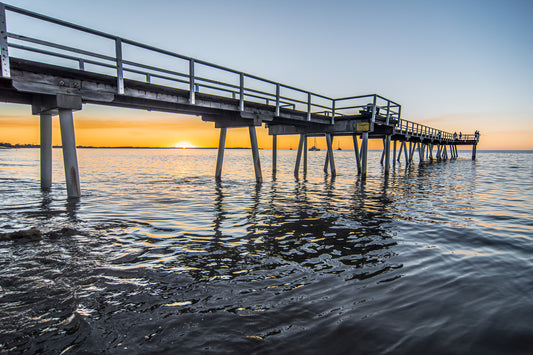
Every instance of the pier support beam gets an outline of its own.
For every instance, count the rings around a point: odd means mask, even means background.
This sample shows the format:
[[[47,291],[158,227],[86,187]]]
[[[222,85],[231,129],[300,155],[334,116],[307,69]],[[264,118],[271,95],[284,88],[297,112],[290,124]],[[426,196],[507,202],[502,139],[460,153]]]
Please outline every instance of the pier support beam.
[[[259,152],[255,127],[256,126],[249,126],[249,130],[252,152],[252,154],[256,179],[257,182],[260,183],[263,181],[262,176],[262,174],[260,162]]]
[[[68,198],[79,198],[81,194],[78,165],[73,118],[73,110],[81,110],[82,106],[81,97],[73,95],[58,94],[56,95],[35,95],[32,99],[32,114],[36,115],[40,114],[41,144],[41,185],[43,189],[47,189],[51,187],[52,175],[52,115],[59,115],[60,126],[67,193]]]
[[[477,144],[473,144],[472,149],[472,160],[476,160],[476,156]]]
[[[363,132],[365,133],[362,133],[361,156],[361,177],[362,179],[366,179],[367,171],[367,161],[368,141],[368,136],[369,136],[368,132]]]
[[[408,166],[411,165],[413,159],[415,148],[416,150],[416,141],[414,144],[411,142],[409,142],[409,159],[407,164]]]
[[[393,150],[392,163],[395,168],[396,162],[397,146],[397,141],[395,140],[393,140]]]
[[[277,135],[273,135],[272,142],[272,173],[274,177],[276,175],[277,167]]]
[[[385,145],[384,149],[385,155],[385,175],[388,175],[390,170],[390,144],[391,136],[389,135],[387,135],[385,139]]]
[[[40,113],[40,154],[41,164],[40,168],[41,180],[41,189],[50,189],[52,184],[52,115],[48,113]]]
[[[59,114],[61,135],[62,143],[65,177],[67,188],[67,194],[69,198],[79,198],[81,195],[79,175],[77,156],[73,120],[72,110],[66,109],[59,109]]]
[[[304,178],[305,178],[307,174],[308,158],[307,140],[307,135],[303,135],[303,172]]]
[[[304,134],[300,134],[300,136],[298,148],[295,165],[294,171],[294,175],[297,179],[298,176],[301,159],[304,144],[304,140],[306,139]]]
[[[357,135],[355,134],[351,137],[353,137],[354,150],[356,159],[357,169],[357,174],[360,175],[361,175],[361,167],[360,154],[359,150],[358,143]]]
[[[224,155],[226,137],[227,129],[228,128],[224,127],[220,129],[219,147],[218,145],[218,148],[217,159],[215,175],[215,178],[218,182],[221,178],[222,174],[222,170]]]
[[[336,170],[334,160],[332,142],[332,138],[331,134],[327,133],[326,133],[327,153],[328,158],[332,177],[336,177]]]
[[[406,167],[409,162],[409,155],[407,151],[407,142],[403,142],[404,154],[405,161]],[[410,152],[410,147],[409,150]]]
[[[399,151],[397,156],[397,160],[400,164],[401,161],[402,149],[404,149],[405,142],[403,140],[400,144]]]
[[[380,159],[380,164],[383,165],[384,161],[385,152],[386,148],[386,140],[384,137],[382,140],[382,144],[383,148],[382,153]]]

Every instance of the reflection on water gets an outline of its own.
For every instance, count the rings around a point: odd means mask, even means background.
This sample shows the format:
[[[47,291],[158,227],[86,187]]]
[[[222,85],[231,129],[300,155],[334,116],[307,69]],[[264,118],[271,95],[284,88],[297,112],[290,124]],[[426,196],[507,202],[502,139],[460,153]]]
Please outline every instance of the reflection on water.
[[[307,175],[296,180],[291,173],[296,152],[280,151],[277,177],[257,185],[248,151],[227,151],[222,183],[211,178],[216,152],[207,150],[79,150],[83,197],[79,200],[66,200],[63,183],[59,178],[48,193],[39,191],[37,150],[0,151],[2,164],[18,166],[20,170],[0,169],[0,191],[5,207],[0,214],[0,225],[5,232],[37,227],[43,234],[37,241],[0,240],[0,297],[1,351],[28,352],[199,352],[326,352],[330,353],[507,352],[526,353],[531,346],[529,320],[533,314],[529,291],[533,288],[531,255],[531,160],[523,157],[491,155],[489,167],[481,152],[477,163],[466,159],[407,167],[397,163],[388,178],[383,178],[377,151],[371,154],[368,180],[362,181],[354,175],[353,151],[336,152],[337,178],[322,174],[323,152],[310,154]],[[54,178],[62,176],[59,153],[54,149]],[[268,168],[270,152],[261,151],[265,172]],[[510,160],[515,167],[510,175],[507,165]]]

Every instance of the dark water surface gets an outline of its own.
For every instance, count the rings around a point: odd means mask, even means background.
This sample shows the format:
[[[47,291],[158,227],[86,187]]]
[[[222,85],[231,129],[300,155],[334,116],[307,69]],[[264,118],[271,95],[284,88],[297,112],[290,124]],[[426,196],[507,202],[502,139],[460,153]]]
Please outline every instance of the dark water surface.
[[[291,173],[296,151],[280,151],[276,180],[271,177],[269,150],[261,151],[265,183],[256,185],[249,150],[227,150],[222,183],[213,181],[216,150],[128,150],[78,149],[83,196],[80,201],[67,201],[60,150],[54,148],[54,183],[51,192],[41,192],[39,185],[39,149],[0,150],[0,228],[5,240],[6,233],[37,227],[42,237],[0,241],[0,351],[19,353],[148,353],[152,352],[175,353],[395,353],[532,354],[533,350],[533,158],[531,153],[479,152],[477,162],[470,161],[470,152],[460,153],[460,160],[429,164],[397,165],[388,179],[383,178],[378,151],[369,155],[369,178],[364,182],[355,177],[353,151],[336,151],[338,175],[334,180],[322,172],[324,152],[310,152],[307,177],[296,180]]]

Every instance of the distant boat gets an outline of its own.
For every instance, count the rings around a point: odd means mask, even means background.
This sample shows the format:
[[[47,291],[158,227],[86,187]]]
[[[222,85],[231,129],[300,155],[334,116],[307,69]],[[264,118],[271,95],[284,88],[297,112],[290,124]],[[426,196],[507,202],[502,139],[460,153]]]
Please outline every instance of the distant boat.
[[[309,147],[309,151],[320,151],[320,149],[316,147],[316,137],[314,140],[314,144],[310,149]]]

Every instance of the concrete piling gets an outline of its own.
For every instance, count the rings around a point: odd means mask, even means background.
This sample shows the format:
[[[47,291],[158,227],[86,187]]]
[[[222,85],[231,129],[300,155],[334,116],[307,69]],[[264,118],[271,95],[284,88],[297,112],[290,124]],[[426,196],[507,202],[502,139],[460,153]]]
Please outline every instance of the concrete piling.
[[[219,147],[218,145],[217,159],[215,175],[215,178],[218,182],[221,178],[222,174],[222,170],[224,155],[226,137],[227,131],[227,127],[222,127],[224,128],[220,128]]]
[[[249,126],[249,131],[251,144],[253,161],[255,174],[257,183],[261,183],[263,181],[262,178],[262,174],[260,162],[259,152],[256,133],[255,126]]]
[[[81,195],[79,175],[77,156],[73,120],[72,110],[66,109],[59,109],[60,126],[62,143],[64,166],[67,189],[67,194],[69,198],[79,198]]]
[[[48,113],[40,113],[40,156],[41,162],[40,170],[41,176],[41,189],[50,189],[52,184],[52,115]]]

